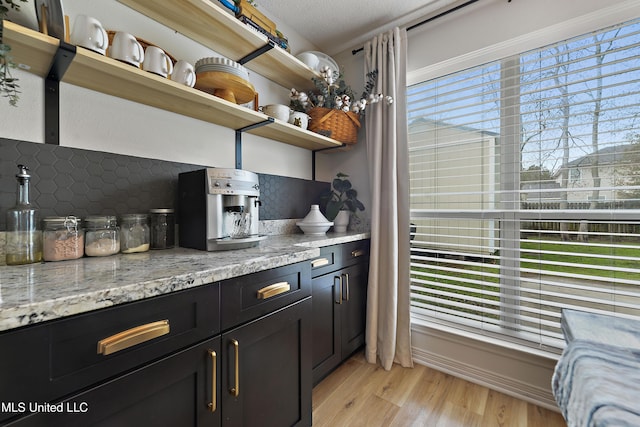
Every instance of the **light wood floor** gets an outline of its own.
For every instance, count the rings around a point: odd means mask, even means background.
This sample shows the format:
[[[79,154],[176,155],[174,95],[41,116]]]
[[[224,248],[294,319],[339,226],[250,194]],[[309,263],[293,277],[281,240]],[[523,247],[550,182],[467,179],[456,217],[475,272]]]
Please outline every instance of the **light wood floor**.
[[[403,368],[396,365],[388,372],[379,366],[366,363],[362,354],[358,353],[348,360],[313,389],[313,427],[359,426],[374,427],[466,427],[470,426],[489,427],[567,427],[560,414],[418,364],[413,369]]]

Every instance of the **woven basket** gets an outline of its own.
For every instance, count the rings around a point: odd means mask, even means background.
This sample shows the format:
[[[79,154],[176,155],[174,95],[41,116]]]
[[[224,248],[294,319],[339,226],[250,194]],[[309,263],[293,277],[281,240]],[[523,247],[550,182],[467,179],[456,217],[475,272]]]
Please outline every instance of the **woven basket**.
[[[331,138],[346,144],[355,144],[357,141],[357,136],[360,125],[359,117],[356,113],[350,112],[345,112],[341,110],[315,107],[308,112],[310,119],[308,129],[312,131]]]

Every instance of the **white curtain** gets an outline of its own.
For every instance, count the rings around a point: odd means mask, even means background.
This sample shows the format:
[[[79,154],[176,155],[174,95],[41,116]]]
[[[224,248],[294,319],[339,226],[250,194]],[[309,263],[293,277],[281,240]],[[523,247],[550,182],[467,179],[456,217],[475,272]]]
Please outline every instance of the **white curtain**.
[[[409,195],[406,90],[406,30],[396,28],[375,37],[364,45],[365,63],[365,74],[374,70],[378,72],[375,92],[393,96],[393,103],[380,102],[367,107],[365,123],[367,154],[372,196],[371,223],[371,256],[367,307],[366,358],[369,363],[376,363],[378,359],[385,370],[389,370],[394,362],[406,367],[413,366],[410,335],[409,242]]]

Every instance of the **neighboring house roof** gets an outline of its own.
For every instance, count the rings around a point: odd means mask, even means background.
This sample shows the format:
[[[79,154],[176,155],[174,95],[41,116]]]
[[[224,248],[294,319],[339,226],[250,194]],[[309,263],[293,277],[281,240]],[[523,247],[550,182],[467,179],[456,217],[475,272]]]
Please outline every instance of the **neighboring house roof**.
[[[430,119],[429,118],[419,117],[419,118],[411,120],[408,125],[409,129],[413,129],[417,128],[422,125],[429,125],[433,127],[445,128],[449,128],[469,132],[473,132],[484,135],[495,137],[499,136],[499,133],[484,130],[467,126],[461,125],[457,125],[443,121]]]
[[[623,163],[628,157],[628,150],[635,145],[633,144],[627,144],[623,145],[608,146],[593,153],[591,153],[581,157],[568,163],[568,167],[586,167],[592,165],[594,158],[598,158],[598,165],[607,165]]]

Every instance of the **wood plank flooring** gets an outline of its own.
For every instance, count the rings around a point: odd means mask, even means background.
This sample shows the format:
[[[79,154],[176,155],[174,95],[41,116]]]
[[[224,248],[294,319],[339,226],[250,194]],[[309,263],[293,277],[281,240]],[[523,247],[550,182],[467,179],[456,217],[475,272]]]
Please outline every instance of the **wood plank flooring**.
[[[418,364],[412,370],[395,365],[389,372],[376,365],[367,363],[360,351],[348,360],[313,389],[313,427],[361,426],[366,427],[534,427],[567,427],[562,416],[558,413],[466,381]]]

